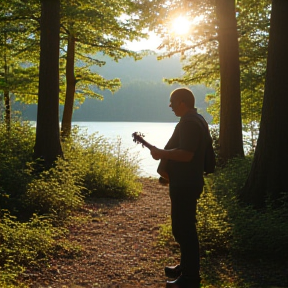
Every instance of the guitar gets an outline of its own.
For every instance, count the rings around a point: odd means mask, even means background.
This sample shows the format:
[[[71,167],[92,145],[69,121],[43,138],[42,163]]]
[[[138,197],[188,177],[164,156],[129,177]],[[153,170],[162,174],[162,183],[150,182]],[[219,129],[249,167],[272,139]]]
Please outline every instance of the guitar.
[[[134,132],[132,135],[133,139],[134,142],[138,144],[141,143],[144,148],[144,146],[147,147],[150,151],[152,147],[155,147],[149,143],[142,138],[146,136],[142,133],[138,132]]]
[[[142,138],[146,136],[142,133],[138,132],[134,132],[132,135],[133,139],[134,142],[138,144],[142,144],[142,146],[148,148],[150,151],[152,147],[155,147]],[[169,182],[169,180],[161,176],[160,175],[159,182],[159,183],[163,185],[167,185]],[[167,163],[167,161],[161,160],[159,166],[158,165],[158,170],[159,172],[159,168],[164,169],[163,167],[165,167]]]

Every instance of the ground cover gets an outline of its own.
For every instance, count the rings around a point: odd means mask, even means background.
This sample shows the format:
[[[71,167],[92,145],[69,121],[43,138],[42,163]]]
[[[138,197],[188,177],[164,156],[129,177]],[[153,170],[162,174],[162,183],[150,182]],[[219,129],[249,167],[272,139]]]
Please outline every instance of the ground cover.
[[[170,209],[170,203],[168,195],[168,187],[159,185],[155,179],[141,179],[143,186],[143,191],[137,199],[118,200],[105,198],[91,199],[85,205],[80,214],[77,215],[77,221],[69,227],[70,232],[69,240],[82,247],[80,255],[72,258],[68,255],[59,255],[49,262],[49,266],[43,269],[27,271],[23,280],[28,281],[31,288],[67,288],[98,287],[103,288],[156,287],[165,287],[166,278],[163,272],[164,266],[174,264],[179,261],[179,254],[176,246],[165,246],[159,245],[159,233],[161,225],[169,221]],[[279,265],[275,263],[266,263],[256,259],[247,261],[232,258],[226,254],[208,254],[202,253],[201,263],[202,261],[203,288],[229,287],[233,288],[256,287],[285,287],[285,276],[287,282],[287,265]],[[79,219],[87,219],[81,223]]]

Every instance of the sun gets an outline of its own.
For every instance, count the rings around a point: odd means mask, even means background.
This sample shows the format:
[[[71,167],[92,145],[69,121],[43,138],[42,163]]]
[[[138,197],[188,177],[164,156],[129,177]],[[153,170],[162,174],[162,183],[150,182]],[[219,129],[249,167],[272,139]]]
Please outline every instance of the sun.
[[[190,30],[191,22],[184,16],[179,16],[173,20],[171,24],[171,31],[173,34],[180,35],[180,36],[183,35],[188,34],[189,30]]]

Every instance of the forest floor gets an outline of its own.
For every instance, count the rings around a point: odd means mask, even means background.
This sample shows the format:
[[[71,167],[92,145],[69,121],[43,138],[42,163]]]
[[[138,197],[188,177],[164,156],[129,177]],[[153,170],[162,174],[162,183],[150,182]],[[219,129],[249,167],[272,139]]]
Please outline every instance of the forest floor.
[[[164,288],[167,280],[164,274],[164,266],[177,264],[179,260],[179,253],[175,253],[177,246],[173,249],[159,245],[159,230],[161,225],[170,221],[170,203],[168,191],[168,187],[159,185],[156,179],[145,178],[140,180],[143,184],[143,193],[135,200],[95,199],[86,204],[74,225],[69,226],[69,240],[82,247],[78,258],[61,255],[50,261],[49,266],[45,269],[31,271],[26,274],[31,288],[127,288],[137,287]],[[248,278],[254,279],[263,278],[263,283],[268,283],[265,279],[267,275],[266,270],[257,263],[252,263],[248,265],[241,263],[231,264],[223,255],[212,259],[207,258],[201,260],[202,268],[204,276],[203,287],[207,288],[226,287],[260,287],[252,285],[240,285],[235,283],[245,283]],[[275,270],[284,280],[287,267],[279,270],[278,267],[273,270],[273,277],[278,277],[274,272]],[[219,283],[219,278],[223,280],[223,286],[212,285],[214,277],[215,283]],[[279,285],[278,286],[266,285],[264,287],[288,287]],[[205,276],[209,277],[209,284],[205,280]],[[243,281],[243,274],[247,278]]]

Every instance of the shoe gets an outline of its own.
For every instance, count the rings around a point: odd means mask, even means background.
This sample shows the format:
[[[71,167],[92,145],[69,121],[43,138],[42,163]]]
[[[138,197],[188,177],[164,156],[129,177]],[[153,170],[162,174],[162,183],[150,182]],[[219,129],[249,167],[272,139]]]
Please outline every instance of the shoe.
[[[180,276],[181,274],[181,269],[180,265],[175,265],[177,266],[166,266],[164,270],[165,270],[165,275],[169,278],[176,278]]]
[[[177,280],[171,281],[167,281],[166,284],[166,288],[199,288],[200,286],[200,282],[201,282],[200,278],[198,279],[196,279],[189,277],[181,275],[181,276],[176,279]]]

